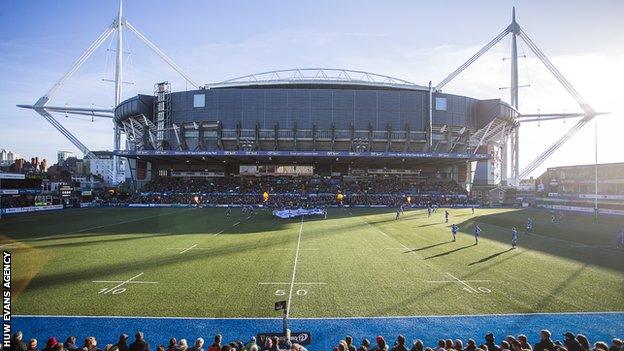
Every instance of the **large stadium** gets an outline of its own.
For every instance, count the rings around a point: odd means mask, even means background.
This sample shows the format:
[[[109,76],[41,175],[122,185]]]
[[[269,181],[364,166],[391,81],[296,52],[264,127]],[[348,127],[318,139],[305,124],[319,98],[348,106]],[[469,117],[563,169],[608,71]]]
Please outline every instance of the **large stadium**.
[[[118,15],[57,83],[32,105],[17,105],[34,110],[66,137],[85,157],[68,156],[70,151],[58,151],[59,162],[46,171],[37,159],[16,161],[0,171],[0,245],[3,249],[4,349],[19,351],[150,351],[249,351],[312,350],[365,351],[624,351],[620,337],[624,336],[624,163],[595,164],[548,168],[539,178],[528,177],[576,132],[598,115],[523,31],[512,13],[512,24],[438,84],[422,85],[388,75],[340,68],[280,69],[199,85],[125,18],[121,4]],[[521,114],[518,106],[517,38],[524,42],[580,106],[582,113]],[[110,37],[109,50],[116,56],[114,105],[110,108],[54,106],[49,102],[72,75]],[[507,35],[512,36],[510,100],[457,95],[444,87]],[[138,88],[145,93],[123,95],[123,39],[126,32],[132,33],[183,78],[188,88],[175,90],[167,80]],[[521,171],[519,161],[521,123],[577,118],[577,123]],[[92,151],[52,115],[58,112],[113,120],[114,146],[112,151]]]
[[[134,171],[137,181],[145,181],[152,174],[170,174],[174,172],[215,172],[221,175],[258,175],[283,171],[325,176],[349,174],[352,168],[382,170],[387,174],[402,172],[408,176],[454,180],[462,184],[473,184],[470,162],[481,161],[483,170],[477,173],[476,183],[487,184],[488,160],[493,157],[485,143],[479,144],[476,138],[493,122],[513,128],[516,123],[517,111],[501,100],[479,100],[468,97],[441,93],[429,94],[430,88],[395,78],[364,72],[333,69],[294,69],[255,74],[207,86],[199,90],[171,92],[167,83],[156,83],[154,96],[140,95],[123,102],[115,108],[115,121],[128,138],[128,149],[118,154],[136,160]]]

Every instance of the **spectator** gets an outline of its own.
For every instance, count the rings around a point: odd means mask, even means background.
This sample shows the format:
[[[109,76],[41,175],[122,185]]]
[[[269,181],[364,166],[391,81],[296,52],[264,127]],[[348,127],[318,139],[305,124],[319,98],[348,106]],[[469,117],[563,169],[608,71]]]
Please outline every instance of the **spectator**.
[[[474,340],[472,339],[468,339],[467,344],[467,345],[464,351],[475,351],[476,349],[476,344]]]
[[[563,335],[565,339],[563,344],[568,351],[583,351],[583,348],[581,344],[576,340],[575,335],[570,332],[567,332]],[[620,350],[615,350],[618,351]]]
[[[445,340],[441,339],[437,341],[437,347],[436,351],[445,351],[446,349],[446,344]]]
[[[418,339],[416,341],[415,339],[412,349],[409,351],[423,351],[424,346],[422,340]]]
[[[373,350],[378,351],[388,351],[388,345],[387,345],[383,336],[377,336],[376,339],[376,345],[373,349]]]
[[[58,343],[56,338],[54,337],[52,337],[47,340],[46,345],[42,351],[52,351],[52,348]]]
[[[522,349],[525,350],[532,350],[532,346],[528,343],[528,339],[527,338],[524,334],[520,334],[519,336],[518,334],[518,340],[520,343]]]
[[[621,339],[615,338],[613,339],[612,340],[612,344],[609,348],[609,351],[621,351],[622,349],[623,343]]]
[[[221,349],[222,336],[220,334],[216,334],[214,337],[214,341],[212,345],[209,347],[207,351],[220,351]],[[203,338],[202,340],[202,346],[203,344]]]
[[[279,339],[277,336],[273,336],[272,338],[271,336],[271,346],[269,350],[272,351],[279,351]]]
[[[84,348],[83,346],[83,351],[100,351],[97,347],[97,341],[95,337],[91,336],[85,339]]]
[[[187,351],[188,347],[187,340],[185,339],[180,339],[180,341],[178,343],[176,350],[179,351]]]
[[[64,345],[61,343],[60,342],[56,343],[52,348],[52,351],[64,351]]]
[[[177,349],[177,339],[175,338],[170,338],[169,341],[169,343],[166,349],[166,351],[176,351]]]
[[[348,351],[356,351],[356,347],[353,344],[353,340],[351,336],[346,336],[345,339],[345,343],[346,341]]]
[[[458,351],[463,351],[463,344],[462,340],[458,339],[456,339],[453,344],[453,350]]]
[[[577,340],[581,345],[584,351],[589,351],[591,348],[588,338],[584,335],[582,334],[578,334],[576,337]]]
[[[204,341],[204,339],[200,337],[196,339],[194,346],[190,348],[190,351],[203,351]],[[221,349],[220,343],[216,348],[214,343],[208,350],[214,349],[213,348],[213,347],[218,351],[222,350]]]
[[[405,346],[405,338],[404,336],[399,334],[396,341],[395,345],[392,349],[392,351],[408,351],[408,350]]]
[[[144,334],[140,331],[137,331],[135,335],[135,341],[129,345],[129,351],[150,351],[149,344],[144,338]]]
[[[503,350],[510,350],[510,346],[509,342],[508,342],[505,340],[503,340],[500,345],[500,349]]]
[[[118,340],[118,343],[114,345],[118,348],[119,351],[129,351],[129,349],[127,343],[128,338],[129,340],[129,335],[127,334],[121,334]]]
[[[594,351],[608,351],[609,348],[605,342],[599,341],[595,343],[594,344]]]
[[[164,345],[160,344],[157,346],[157,351],[165,351],[165,349]]]
[[[551,351],[555,351],[555,345],[551,339],[550,340],[551,335],[550,331],[549,331],[545,329],[540,331],[540,342],[536,343],[533,349],[536,351],[545,351],[543,350]]]
[[[37,339],[33,339],[35,338],[31,339],[30,340],[28,344],[27,351],[39,351],[39,349],[37,347]]]
[[[23,333],[20,331],[16,331],[18,332],[14,333],[11,342],[10,347],[10,351],[26,351],[27,349],[27,345],[22,341],[23,337]]]
[[[339,351],[348,351],[348,345],[347,345],[345,340],[340,340],[337,347]]]
[[[357,351],[368,351],[368,350],[370,346],[370,341],[368,339],[364,338],[362,341],[361,345],[358,349]]]
[[[493,333],[489,333],[485,335],[486,344],[488,351],[501,351],[501,348],[497,345],[495,343],[495,339]]]
[[[301,345],[297,343],[293,343],[291,347],[291,351],[307,351],[307,349]]]
[[[64,348],[67,350],[72,351],[77,349],[76,343],[76,339],[77,340],[75,336],[69,336],[64,344]],[[128,350],[123,350],[126,351]]]

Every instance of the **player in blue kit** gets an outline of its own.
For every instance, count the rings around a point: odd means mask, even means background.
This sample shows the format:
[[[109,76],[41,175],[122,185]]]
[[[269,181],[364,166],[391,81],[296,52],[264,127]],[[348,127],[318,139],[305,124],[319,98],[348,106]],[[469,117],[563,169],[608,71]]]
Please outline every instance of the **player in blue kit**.
[[[533,228],[533,222],[531,218],[528,218],[527,223],[525,234],[529,234],[527,233],[532,232]]]
[[[456,241],[456,237],[458,229],[458,226],[456,224],[452,224],[451,229],[452,237],[453,237],[452,241],[454,242]]]
[[[478,238],[480,234],[481,230],[478,224],[475,224],[473,232],[475,239],[475,245],[479,244],[478,243]]]

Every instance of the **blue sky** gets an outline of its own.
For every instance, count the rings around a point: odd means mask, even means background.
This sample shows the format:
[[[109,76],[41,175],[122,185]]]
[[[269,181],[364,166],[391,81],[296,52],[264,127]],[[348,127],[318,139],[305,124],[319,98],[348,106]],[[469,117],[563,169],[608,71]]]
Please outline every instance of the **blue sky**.
[[[211,1],[148,1],[126,0],[124,6],[126,18],[167,53],[199,83],[214,82],[255,72],[294,67],[340,67],[391,75],[425,85],[430,80],[438,82],[509,24],[511,8],[515,4],[521,26],[595,109],[613,112],[599,121],[599,162],[624,161],[624,154],[615,150],[621,148],[620,133],[624,126],[619,84],[624,78],[624,25],[624,2],[620,1]],[[118,1],[5,1],[0,9],[0,69],[3,79],[0,89],[0,148],[9,148],[27,157],[36,156],[54,159],[56,150],[76,150],[69,142],[34,112],[15,108],[16,103],[32,103],[49,89],[79,55],[114,18]],[[112,78],[112,58],[106,42],[53,100],[50,105],[112,106],[113,88],[101,78]],[[578,111],[577,107],[524,46],[520,45],[520,53],[528,56],[520,61],[520,83],[532,85],[520,92],[520,109],[525,112]],[[501,59],[508,55],[509,43],[507,39],[447,87],[445,91],[483,98],[509,98],[498,88],[508,84],[508,62]],[[126,34],[130,54],[126,56],[127,79],[136,84],[127,87],[123,97],[152,92],[154,81],[170,80],[174,90],[186,88],[185,82],[147,50],[142,43]],[[569,121],[542,123],[538,126],[523,126],[521,130],[521,165],[527,163],[573,123]],[[58,119],[93,150],[112,148],[112,123],[106,120],[91,122],[59,115]],[[585,128],[545,164],[550,166],[593,162],[593,128]]]

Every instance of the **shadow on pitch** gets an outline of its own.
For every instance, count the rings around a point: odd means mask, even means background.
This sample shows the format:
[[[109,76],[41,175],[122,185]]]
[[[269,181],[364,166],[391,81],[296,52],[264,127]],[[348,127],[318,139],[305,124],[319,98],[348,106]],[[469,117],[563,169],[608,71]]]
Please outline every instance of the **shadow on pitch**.
[[[510,248],[509,249],[495,253],[489,256],[483,258],[477,261],[475,261],[469,264],[468,266],[470,266],[481,263],[486,262],[492,259],[509,252],[513,250],[514,249]]]
[[[470,248],[475,246],[476,245],[472,244],[470,245],[469,245],[461,247],[445,252],[431,256],[424,258],[426,260],[440,257],[448,255],[465,249]]]

